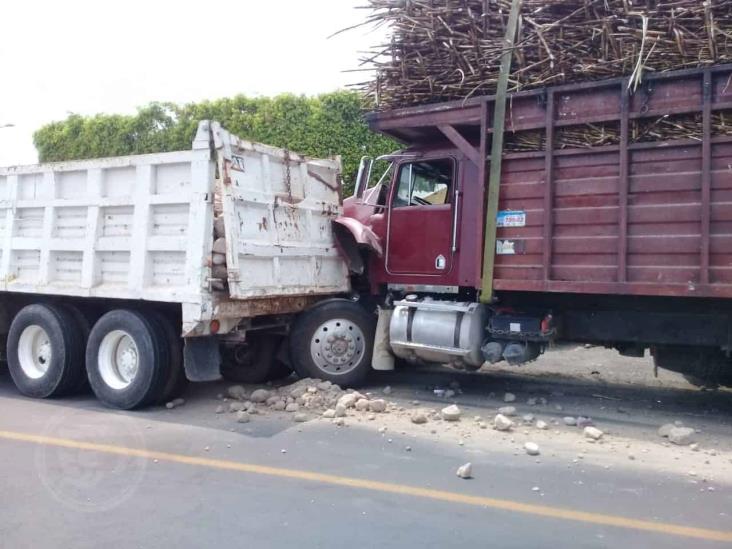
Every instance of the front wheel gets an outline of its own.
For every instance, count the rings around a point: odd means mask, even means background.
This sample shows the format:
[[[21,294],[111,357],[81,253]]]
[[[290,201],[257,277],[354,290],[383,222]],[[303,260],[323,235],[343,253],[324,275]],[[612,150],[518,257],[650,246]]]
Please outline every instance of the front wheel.
[[[370,371],[375,331],[376,318],[365,310],[357,303],[346,300],[338,299],[324,302],[301,314],[294,323],[290,338],[290,350],[292,365],[299,376],[317,378],[327,380],[342,386],[356,386],[363,383]]]

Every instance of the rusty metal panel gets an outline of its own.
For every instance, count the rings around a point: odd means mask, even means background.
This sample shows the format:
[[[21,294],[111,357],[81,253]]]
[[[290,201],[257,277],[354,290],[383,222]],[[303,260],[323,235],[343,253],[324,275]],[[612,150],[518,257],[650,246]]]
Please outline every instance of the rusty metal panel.
[[[332,221],[341,214],[340,178],[341,166],[340,159],[320,160],[310,159],[286,150],[241,140],[217,126],[214,130],[215,144],[219,150],[218,163],[221,176],[218,185],[221,194],[226,234],[226,259],[230,297],[237,299],[268,298],[272,300],[281,296],[328,295],[347,292],[350,288],[347,268],[335,245]]]
[[[650,295],[732,297],[732,137],[714,134],[713,117],[732,108],[732,66],[727,65],[648,76],[640,88],[629,94],[626,79],[567,85],[513,95],[507,117],[507,131],[540,130],[547,140],[545,151],[504,154],[499,209],[507,223],[499,227],[494,287],[498,290]],[[475,124],[474,135],[491,137],[490,122],[475,115],[477,106],[483,105],[483,112],[491,112],[493,97],[468,99],[462,112],[459,103],[411,108],[403,117],[399,111],[380,113],[369,118],[372,128],[391,135],[408,135],[414,148],[426,145],[435,137],[429,125],[453,123],[449,116],[459,112],[461,124]],[[631,124],[678,114],[693,114],[700,123],[700,132],[673,140],[633,143],[629,135]],[[560,149],[553,142],[559,128],[599,122],[614,124],[618,133],[617,144],[593,147]]]

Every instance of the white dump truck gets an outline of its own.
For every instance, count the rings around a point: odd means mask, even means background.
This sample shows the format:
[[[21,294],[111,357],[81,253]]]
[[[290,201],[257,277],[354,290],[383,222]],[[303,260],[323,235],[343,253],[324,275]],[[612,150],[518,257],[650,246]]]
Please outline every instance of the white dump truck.
[[[348,268],[335,246],[332,220],[341,212],[340,159],[314,160],[284,150],[241,140],[214,122],[201,122],[191,150],[187,151],[17,167],[0,168],[0,332],[6,342],[6,356],[11,378],[24,395],[42,398],[72,393],[90,385],[97,397],[108,406],[131,409],[171,399],[181,392],[187,380],[213,380],[223,376],[242,381],[259,382],[290,373],[289,351],[283,343],[303,310],[312,310],[318,330],[339,334],[337,343],[344,351],[329,363],[335,374],[370,358],[374,326],[373,317],[351,299]]]

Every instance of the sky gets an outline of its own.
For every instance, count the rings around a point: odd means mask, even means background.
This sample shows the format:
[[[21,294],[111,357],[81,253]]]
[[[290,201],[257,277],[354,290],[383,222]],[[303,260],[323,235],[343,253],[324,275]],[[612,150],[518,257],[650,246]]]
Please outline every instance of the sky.
[[[383,31],[363,27],[328,39],[332,33],[363,21],[368,11],[355,8],[366,4],[365,0],[233,0],[198,1],[140,0],[107,1],[69,0],[2,0],[0,6],[0,125],[13,123],[14,127],[0,129],[0,166],[35,163],[38,159],[32,143],[32,132],[47,122],[65,118],[69,114],[134,113],[136,108],[152,101],[190,102],[242,94],[256,96],[282,93],[313,94],[331,91],[368,78],[366,73],[343,72],[358,67],[362,52],[383,41]]]

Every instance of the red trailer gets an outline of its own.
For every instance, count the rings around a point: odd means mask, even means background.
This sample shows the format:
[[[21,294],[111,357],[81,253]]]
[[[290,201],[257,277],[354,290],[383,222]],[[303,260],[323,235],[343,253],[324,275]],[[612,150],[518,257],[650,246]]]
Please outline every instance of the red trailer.
[[[392,156],[388,173],[375,185],[359,184],[355,196],[346,200],[341,235],[344,249],[354,242],[368,251],[368,258],[362,281],[380,301],[383,315],[388,315],[392,351],[401,358],[450,363],[470,368],[504,359],[517,364],[535,359],[549,342],[557,339],[606,344],[635,357],[651,348],[658,364],[712,384],[732,381],[728,357],[732,348],[732,142],[723,117],[732,118],[732,66],[726,65],[647,76],[635,91],[627,78],[552,87],[509,95],[504,139],[530,135],[542,148],[526,152],[504,152],[495,231],[485,217],[489,209],[487,185],[495,96],[374,113],[368,117],[371,128],[405,143],[405,149]],[[607,132],[610,144],[563,144],[562,136],[569,132]],[[672,129],[674,139],[656,139],[654,129],[660,124]],[[485,241],[496,255],[483,253]],[[493,267],[492,281],[481,279]]]

